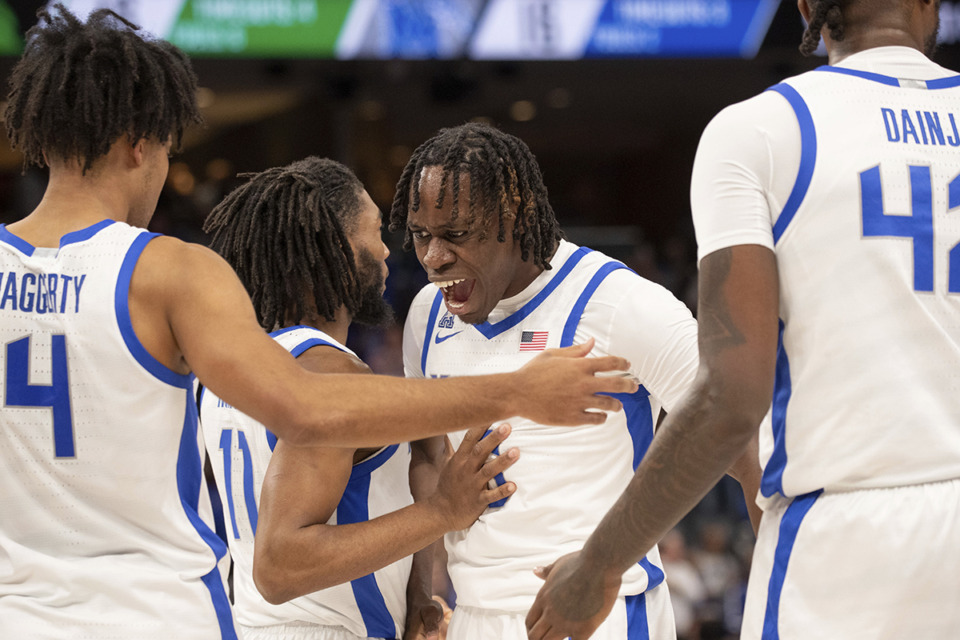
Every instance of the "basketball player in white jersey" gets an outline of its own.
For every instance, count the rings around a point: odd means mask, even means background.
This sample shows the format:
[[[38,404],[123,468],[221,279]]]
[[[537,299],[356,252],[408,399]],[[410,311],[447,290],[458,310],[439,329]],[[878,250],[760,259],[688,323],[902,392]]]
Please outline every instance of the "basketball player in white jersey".
[[[247,640],[295,638],[330,640],[413,637],[419,630],[436,631],[439,625],[440,606],[432,600],[423,561],[412,575],[410,556],[448,531],[468,527],[488,503],[512,494],[513,485],[489,489],[486,483],[510,465],[512,457],[487,458],[503,439],[501,432],[487,437],[474,449],[482,430],[469,437],[454,463],[444,469],[435,495],[415,481],[426,474],[411,467],[411,448],[405,443],[373,448],[294,447],[204,388],[199,405],[201,426],[226,514],[226,528],[233,564],[235,614]],[[260,324],[307,369],[323,373],[369,373],[369,368],[345,345],[352,322],[376,325],[392,320],[392,310],[383,298],[389,253],[381,238],[381,213],[350,169],[330,159],[312,157],[259,173],[227,196],[211,213],[204,228],[213,235],[211,247],[232,265],[252,297]],[[433,452],[414,442],[414,459],[430,473]],[[292,248],[287,253],[274,250],[278,243]],[[412,491],[424,500],[413,506]]]
[[[112,12],[96,12],[83,22],[59,5],[41,14],[12,73],[4,122],[13,145],[23,151],[27,163],[49,166],[49,182],[40,205],[25,218],[0,230],[0,364],[3,402],[0,422],[0,637],[96,637],[205,639],[237,637],[234,621],[216,566],[226,550],[200,516],[204,494],[191,375],[196,372],[212,391],[292,442],[364,447],[419,438],[466,425],[477,428],[519,412],[577,425],[588,408],[617,408],[620,402],[593,394],[633,386],[621,380],[594,377],[595,371],[626,366],[622,359],[585,359],[589,344],[547,357],[517,375],[422,383],[377,376],[321,375],[308,372],[260,328],[244,288],[228,265],[209,249],[145,232],[168,171],[168,154],[187,126],[200,120],[195,98],[196,80],[186,56],[168,43],[146,38]],[[529,395],[519,400],[506,392],[519,387]]]
[[[960,76],[928,59],[936,40],[939,3],[932,0],[800,0],[799,7],[809,25],[801,50],[810,54],[823,37],[830,64],[787,80],[756,97],[723,110],[703,133],[692,178],[692,202],[700,255],[700,370],[695,387],[665,424],[634,481],[580,553],[555,564],[528,622],[531,638],[587,638],[613,604],[620,575],[702,495],[753,434],[772,399],[772,427],[761,428],[763,516],[749,582],[742,638],[953,638],[960,627],[960,544],[960,213]]]
[[[498,481],[513,481],[520,487],[512,498],[494,503],[469,529],[446,535],[448,568],[457,599],[447,636],[451,640],[525,638],[524,619],[541,583],[533,569],[580,547],[629,481],[652,439],[661,410],[670,412],[693,379],[697,367],[696,324],[687,308],[662,287],[639,277],[619,261],[563,240],[533,153],[522,141],[487,125],[469,124],[441,131],[415,151],[401,177],[391,216],[392,228],[404,229],[432,283],[420,292],[411,306],[405,327],[404,352],[406,375],[417,377],[447,377],[517,369],[541,350],[594,338],[596,352],[624,355],[633,366],[622,374],[638,378],[642,385],[636,393],[620,396],[624,409],[609,413],[602,428],[561,429],[542,421],[513,419],[510,445],[519,448],[523,456]],[[594,637],[604,640],[676,638],[673,613],[656,548],[631,567],[619,593],[615,613]],[[753,505],[759,477],[757,457],[744,456],[749,502]]]

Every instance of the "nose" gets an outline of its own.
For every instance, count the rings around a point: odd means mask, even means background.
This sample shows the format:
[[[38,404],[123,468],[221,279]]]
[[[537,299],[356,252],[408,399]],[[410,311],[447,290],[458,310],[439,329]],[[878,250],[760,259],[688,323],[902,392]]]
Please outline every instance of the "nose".
[[[383,252],[383,259],[385,260],[389,257],[390,253],[390,251],[388,247],[385,243],[381,241]]]
[[[431,238],[421,260],[424,266],[433,270],[438,270],[455,261],[455,257],[443,240],[439,238]]]

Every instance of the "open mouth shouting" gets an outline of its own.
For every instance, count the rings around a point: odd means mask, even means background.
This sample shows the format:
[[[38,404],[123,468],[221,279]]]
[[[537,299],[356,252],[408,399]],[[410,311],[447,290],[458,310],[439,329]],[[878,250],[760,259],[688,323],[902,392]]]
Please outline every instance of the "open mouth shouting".
[[[449,312],[454,315],[462,315],[466,310],[466,304],[472,294],[476,281],[473,279],[451,279],[453,280],[437,281],[433,283],[442,291],[444,297],[444,301]]]

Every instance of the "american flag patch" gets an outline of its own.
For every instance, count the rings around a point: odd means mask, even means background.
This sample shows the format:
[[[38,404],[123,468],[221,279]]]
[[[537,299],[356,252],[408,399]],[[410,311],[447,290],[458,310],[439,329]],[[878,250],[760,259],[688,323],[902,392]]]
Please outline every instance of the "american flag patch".
[[[520,351],[540,351],[545,349],[547,342],[549,331],[523,331],[521,335],[520,344]]]

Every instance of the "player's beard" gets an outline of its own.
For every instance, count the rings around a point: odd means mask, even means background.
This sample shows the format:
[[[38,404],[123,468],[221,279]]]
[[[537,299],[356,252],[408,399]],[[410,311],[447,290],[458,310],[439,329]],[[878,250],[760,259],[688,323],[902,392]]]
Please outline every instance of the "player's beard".
[[[383,326],[391,323],[394,319],[394,312],[392,308],[383,297],[384,278],[382,268],[382,261],[378,261],[369,250],[362,248],[355,252],[360,290],[360,306],[351,321],[370,326]]]

